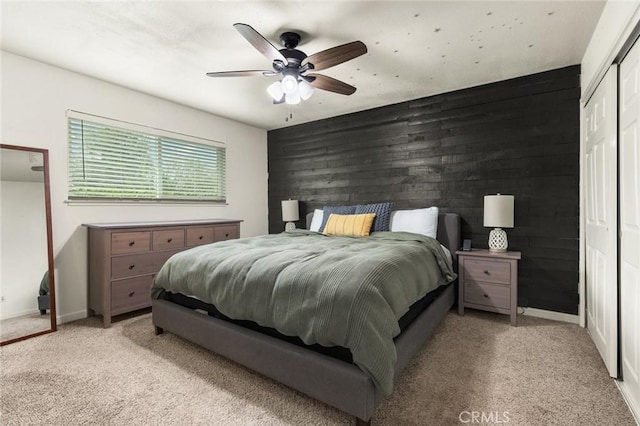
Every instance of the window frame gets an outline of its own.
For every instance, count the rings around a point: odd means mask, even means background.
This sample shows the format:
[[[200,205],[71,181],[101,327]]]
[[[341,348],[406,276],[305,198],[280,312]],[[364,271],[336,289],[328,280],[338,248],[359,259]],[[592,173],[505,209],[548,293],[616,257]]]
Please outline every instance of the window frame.
[[[67,110],[67,176],[67,204],[188,204],[227,205],[227,194],[226,143],[157,128],[95,115],[72,110]],[[193,149],[197,145],[199,149],[212,149],[216,151],[216,155],[222,154],[222,161],[215,160],[215,165],[224,170],[216,172],[216,181],[221,187],[217,198],[179,197],[162,196],[161,185],[156,185],[154,197],[116,197],[79,195],[73,193],[72,162],[72,143],[71,126],[72,120],[83,121],[114,128],[121,132],[130,132],[132,136],[156,139],[158,146],[165,144],[174,145],[174,148],[164,149],[175,153],[175,145],[183,143]],[[159,160],[156,161],[154,177],[147,182],[156,181],[162,168]],[[84,154],[82,154],[82,161],[84,161]]]

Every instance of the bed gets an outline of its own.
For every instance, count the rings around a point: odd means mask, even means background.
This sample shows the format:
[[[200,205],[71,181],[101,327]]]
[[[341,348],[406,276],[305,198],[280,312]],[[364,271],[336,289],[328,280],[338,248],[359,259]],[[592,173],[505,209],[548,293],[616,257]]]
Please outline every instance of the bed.
[[[385,343],[373,341],[364,352],[352,347],[349,352],[337,345],[338,354],[326,345],[310,343],[308,336],[287,336],[279,332],[288,325],[278,324],[278,330],[252,322],[232,320],[221,299],[214,297],[216,303],[193,297],[192,288],[203,274],[192,275],[183,283],[186,296],[170,286],[166,278],[179,276],[180,269],[170,261],[158,279],[163,285],[154,284],[152,292],[152,318],[157,334],[169,331],[345,412],[355,416],[357,424],[368,424],[379,401],[390,392],[394,378],[398,376],[432,333],[453,305],[455,298],[455,285],[451,282],[456,275],[447,276],[446,282],[441,282],[417,302],[411,304],[409,311],[392,327],[401,327],[401,333],[391,341],[393,355],[391,364],[383,360],[380,370],[378,364],[367,364],[367,354],[371,354],[371,344],[380,346],[380,352],[385,352]],[[455,250],[459,249],[460,235],[459,215],[448,213],[438,215],[437,238],[439,243],[449,249],[455,266]],[[307,242],[313,236],[301,231],[291,239]],[[199,253],[204,254],[206,248],[193,251],[195,265]],[[265,237],[261,244],[273,244],[272,239],[277,237]],[[399,325],[407,315],[411,319],[403,325]],[[233,246],[218,246],[226,250],[233,251]],[[308,228],[312,219],[310,214],[306,219]],[[375,242],[380,246],[388,243]]]
[[[50,309],[50,296],[49,294],[50,288],[49,271],[46,271],[44,274],[39,287],[39,294],[37,297],[37,302],[39,311],[41,315],[45,315],[47,310]]]

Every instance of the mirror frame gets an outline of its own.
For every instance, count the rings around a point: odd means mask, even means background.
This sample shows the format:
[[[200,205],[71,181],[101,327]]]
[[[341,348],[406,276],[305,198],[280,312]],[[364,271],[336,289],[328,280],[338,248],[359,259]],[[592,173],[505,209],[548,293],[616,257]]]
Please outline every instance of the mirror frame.
[[[54,259],[52,231],[52,223],[50,193],[49,170],[49,163],[48,150],[44,149],[3,144],[0,144],[0,149],[6,149],[33,152],[42,154],[43,158],[44,187],[47,243],[48,262],[50,303],[50,315],[51,325],[50,329],[45,330],[19,337],[0,342],[1,346],[57,331],[56,311]]]

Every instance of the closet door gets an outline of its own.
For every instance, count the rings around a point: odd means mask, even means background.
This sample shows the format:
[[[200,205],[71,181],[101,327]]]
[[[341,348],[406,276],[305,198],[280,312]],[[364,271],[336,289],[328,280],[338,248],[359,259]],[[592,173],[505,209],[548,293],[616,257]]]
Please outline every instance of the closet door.
[[[640,410],[640,278],[640,106],[639,80],[640,76],[640,43],[637,42],[620,65],[620,81],[619,108],[620,120],[619,161],[620,195],[619,199],[620,213],[620,279],[621,363],[623,381],[621,385],[631,401],[639,405],[634,408]]]
[[[617,68],[614,64],[609,70],[585,106],[585,142],[583,155],[585,192],[585,265],[587,320],[587,328],[606,365],[611,376],[617,378],[617,318],[618,314],[617,289],[617,119]]]

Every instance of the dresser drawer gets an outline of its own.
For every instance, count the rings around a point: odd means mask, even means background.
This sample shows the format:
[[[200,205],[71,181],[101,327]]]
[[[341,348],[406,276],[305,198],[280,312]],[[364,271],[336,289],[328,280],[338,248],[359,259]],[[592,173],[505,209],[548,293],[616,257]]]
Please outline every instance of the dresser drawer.
[[[231,239],[235,239],[239,238],[239,226],[235,225],[230,225],[226,226],[216,226],[214,229],[214,241],[223,241]]]
[[[487,282],[508,285],[511,283],[511,271],[509,262],[504,262],[493,260],[485,260],[465,259],[464,268],[465,280],[471,280]]]
[[[187,243],[186,245],[190,247],[200,245],[214,243],[214,227],[200,227],[198,228],[187,228],[186,233],[186,239]]]
[[[166,250],[182,248],[185,246],[185,236],[184,229],[176,229],[172,230],[165,230],[153,231],[153,251],[162,250]]]
[[[111,278],[116,279],[130,277],[139,275],[157,273],[170,256],[179,251],[174,251],[152,252],[125,256],[115,257],[111,258]]]
[[[116,255],[121,254],[137,253],[149,251],[150,247],[151,237],[150,232],[145,231],[143,232],[116,232],[111,234],[111,253]]]
[[[151,275],[111,282],[111,314],[116,315],[134,310],[145,308],[151,305],[150,291],[153,279]]]
[[[506,309],[510,309],[510,302],[511,290],[509,286],[505,286],[473,281],[464,281],[464,302],[480,305]]]

